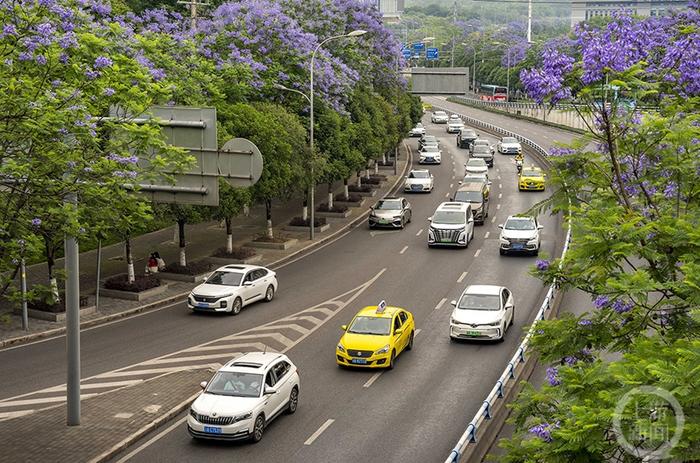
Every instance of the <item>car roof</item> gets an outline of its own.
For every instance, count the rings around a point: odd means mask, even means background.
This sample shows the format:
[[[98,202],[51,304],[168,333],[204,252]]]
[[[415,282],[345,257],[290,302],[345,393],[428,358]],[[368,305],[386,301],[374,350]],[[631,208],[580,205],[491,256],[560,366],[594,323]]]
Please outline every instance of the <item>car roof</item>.
[[[471,206],[468,204],[461,202],[444,202],[440,204],[436,210],[442,210],[453,211],[465,209]]]
[[[470,158],[467,162],[467,163],[478,164],[485,164],[485,162],[483,159],[479,158]]]
[[[461,185],[458,189],[457,191],[480,191],[485,188],[484,187],[484,183],[475,181],[473,182],[466,182]]]
[[[250,270],[262,268],[262,267],[254,265],[234,264],[218,267],[215,271],[228,272],[239,272],[243,273]]]
[[[256,352],[248,352],[230,361],[218,371],[229,371],[258,373],[262,373],[267,366],[280,359],[290,360],[285,355],[275,352]]]
[[[408,173],[417,172],[423,172],[428,173],[431,171],[427,169],[410,169],[412,170]]]
[[[361,315],[364,316],[370,316],[380,318],[392,318],[394,314],[401,310],[406,310],[400,307],[390,306],[386,306],[383,312],[377,314],[377,304],[372,306],[366,306],[361,309],[356,315],[357,316]]]
[[[506,221],[511,220],[535,220],[535,218],[534,217],[526,216],[521,216],[511,215],[507,217]]]
[[[477,144],[484,144],[482,143],[490,144],[490,141],[487,139],[477,139],[472,143]]]
[[[464,289],[464,294],[471,294],[492,295],[499,295],[502,288],[503,287],[494,285],[469,285]]]
[[[446,115],[446,112],[445,111],[437,110],[439,111],[435,111],[434,114],[441,115]]]

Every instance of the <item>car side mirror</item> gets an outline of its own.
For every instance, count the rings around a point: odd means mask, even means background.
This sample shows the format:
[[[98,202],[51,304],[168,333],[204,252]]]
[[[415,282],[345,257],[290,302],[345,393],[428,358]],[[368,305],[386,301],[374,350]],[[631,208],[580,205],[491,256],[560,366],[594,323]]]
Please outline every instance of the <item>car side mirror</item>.
[[[487,184],[490,185],[493,183],[490,181],[488,181]]]
[[[254,285],[252,281],[245,281],[243,284],[243,286],[247,286],[246,287]]]
[[[539,230],[543,229],[545,227],[542,225],[538,225],[537,228]]]
[[[201,388],[203,391],[206,387],[208,383],[206,382],[208,381],[203,381],[199,384]]]
[[[457,303],[456,300],[452,300],[450,303],[451,305],[456,307]]]
[[[397,329],[396,329],[394,333],[395,336],[401,335],[403,333],[403,329],[401,328]]]
[[[449,200],[449,201],[453,202],[454,201],[454,197],[450,197]]]
[[[427,220],[428,222],[432,222],[432,217],[428,217]]]
[[[341,325],[341,329],[344,331],[347,331],[348,326],[346,325]]]
[[[205,275],[201,277],[201,281],[204,282],[206,282],[207,278],[208,280],[209,275]]]
[[[499,229],[503,229],[504,228],[503,224],[499,224],[498,227]]]
[[[275,388],[271,387],[267,385],[265,385],[264,390],[264,395],[272,395],[277,393],[279,391]]]
[[[461,185],[464,183],[461,181],[459,181],[458,184]]]

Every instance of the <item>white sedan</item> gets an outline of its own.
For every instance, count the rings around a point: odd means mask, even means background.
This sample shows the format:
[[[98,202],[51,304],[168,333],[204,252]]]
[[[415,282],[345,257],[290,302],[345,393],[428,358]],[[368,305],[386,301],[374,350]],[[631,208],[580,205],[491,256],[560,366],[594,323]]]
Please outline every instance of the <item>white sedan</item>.
[[[458,116],[456,117],[452,117],[451,116],[446,129],[447,134],[448,133],[458,133],[465,127],[463,121]]]
[[[259,300],[271,301],[277,291],[278,283],[275,272],[260,266],[244,265],[228,265],[219,268],[215,271],[200,285],[194,288],[187,299],[188,308],[197,311],[225,312],[236,316],[241,310],[245,306]]]
[[[425,135],[426,131],[425,127],[421,124],[423,123],[417,123],[415,127],[411,129],[410,133],[410,137],[420,137],[424,135]]]
[[[450,301],[454,308],[450,320],[450,339],[482,339],[503,341],[506,330],[514,323],[514,302],[512,293],[506,287],[490,285],[471,285],[466,287],[458,301]]]
[[[444,111],[436,111],[432,114],[431,119],[432,124],[433,123],[442,124],[447,124],[449,119],[447,113]]]
[[[408,175],[405,178],[404,191],[409,192],[432,192],[434,185],[434,176],[427,170],[417,170],[415,169],[410,171]]]
[[[473,173],[477,174],[484,173],[488,172],[488,167],[486,163],[483,159],[479,158],[470,158],[465,165],[466,173]]]
[[[516,138],[512,137],[504,137],[498,142],[497,146],[498,152],[502,154],[517,154],[522,153],[522,147],[520,143]]]
[[[229,362],[217,371],[211,380],[200,384],[204,390],[191,405],[187,419],[187,430],[194,439],[234,440],[249,439],[253,442],[258,442],[262,439],[266,426],[283,412],[293,414],[297,410],[300,387],[300,381],[297,369],[286,355],[270,352],[249,352]]]
[[[425,145],[419,152],[419,164],[441,164],[441,150],[435,145]]]

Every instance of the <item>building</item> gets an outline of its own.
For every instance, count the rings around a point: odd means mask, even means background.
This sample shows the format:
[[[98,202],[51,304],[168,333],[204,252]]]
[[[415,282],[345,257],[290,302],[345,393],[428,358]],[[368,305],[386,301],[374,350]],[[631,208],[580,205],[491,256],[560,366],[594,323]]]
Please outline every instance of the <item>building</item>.
[[[376,0],[377,9],[379,10],[382,15],[385,22],[390,23],[399,21],[404,9],[404,0]]]
[[[688,0],[619,0],[615,1],[611,0],[600,0],[592,1],[572,0],[571,5],[571,25],[572,27],[582,21],[586,21],[596,16],[608,16],[612,13],[621,9],[630,10],[633,14],[641,16],[659,16],[665,9],[674,8],[682,9],[687,7]]]

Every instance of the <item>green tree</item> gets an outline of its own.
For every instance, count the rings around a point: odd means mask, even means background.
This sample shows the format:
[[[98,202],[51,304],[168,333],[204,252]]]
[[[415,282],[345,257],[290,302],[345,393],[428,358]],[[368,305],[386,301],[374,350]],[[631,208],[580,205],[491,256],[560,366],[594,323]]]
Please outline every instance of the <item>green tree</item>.
[[[212,214],[213,218],[217,220],[221,220],[225,221],[227,238],[226,249],[228,253],[233,253],[233,231],[232,227],[234,218],[239,215],[245,206],[249,204],[252,198],[251,192],[249,188],[235,188],[229,185],[224,179],[220,179],[219,184],[219,205],[213,209]]]

